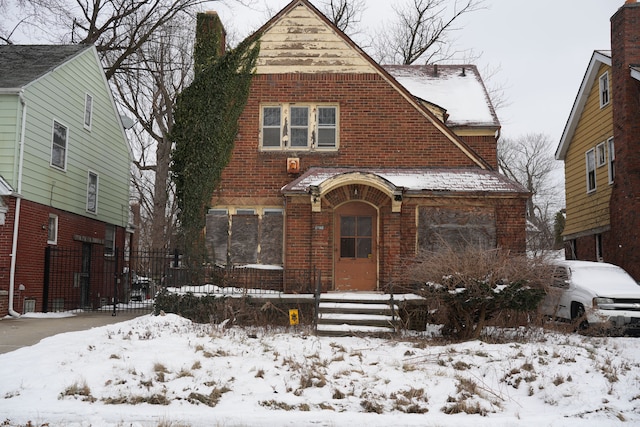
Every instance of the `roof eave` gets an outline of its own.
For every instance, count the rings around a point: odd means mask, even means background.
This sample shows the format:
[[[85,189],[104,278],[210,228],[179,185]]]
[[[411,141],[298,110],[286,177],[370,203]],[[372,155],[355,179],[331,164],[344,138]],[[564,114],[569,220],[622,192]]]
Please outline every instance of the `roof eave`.
[[[578,124],[581,115],[587,100],[590,90],[594,82],[601,63],[611,67],[611,57],[599,51],[594,51],[580,86],[568,119],[558,146],[555,153],[556,160],[564,160],[570,144]]]

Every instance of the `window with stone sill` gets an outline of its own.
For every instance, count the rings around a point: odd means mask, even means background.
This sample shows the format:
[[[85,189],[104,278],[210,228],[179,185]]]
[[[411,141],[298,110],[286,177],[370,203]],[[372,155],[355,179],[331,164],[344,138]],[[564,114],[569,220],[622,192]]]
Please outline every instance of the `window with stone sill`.
[[[334,150],[338,149],[338,107],[334,105],[308,104],[276,104],[261,106],[261,127],[260,146],[263,151],[299,151],[306,150],[311,151]]]

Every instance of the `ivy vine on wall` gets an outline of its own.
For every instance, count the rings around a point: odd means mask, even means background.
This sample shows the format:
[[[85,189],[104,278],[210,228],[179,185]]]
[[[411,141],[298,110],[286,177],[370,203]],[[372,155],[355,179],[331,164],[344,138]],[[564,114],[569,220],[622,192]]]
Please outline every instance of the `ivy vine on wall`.
[[[174,124],[172,138],[175,144],[172,154],[172,178],[174,182],[179,210],[179,221],[183,251],[195,262],[204,261],[206,256],[203,233],[206,219],[206,211],[223,170],[229,162],[238,128],[238,120],[246,104],[259,50],[259,40],[255,38],[246,39],[234,49],[223,52],[224,40],[224,29],[216,14],[198,14],[196,42],[194,49],[194,81],[178,96],[174,113]]]

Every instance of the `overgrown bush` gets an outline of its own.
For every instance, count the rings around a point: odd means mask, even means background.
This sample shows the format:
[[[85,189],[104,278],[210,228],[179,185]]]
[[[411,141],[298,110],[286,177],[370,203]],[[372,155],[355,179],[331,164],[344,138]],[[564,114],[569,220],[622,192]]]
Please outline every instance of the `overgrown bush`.
[[[436,322],[443,325],[442,334],[460,340],[477,339],[490,318],[494,320],[503,314],[517,312],[534,313],[545,295],[545,289],[551,282],[551,269],[543,259],[530,259],[522,255],[514,255],[502,249],[481,249],[476,247],[454,248],[445,245],[438,251],[421,253],[407,270],[410,280],[417,285],[417,291],[431,303],[430,312]]]
[[[313,302],[306,304],[298,304],[294,307],[289,303],[275,303],[248,296],[232,297],[209,295],[198,296],[192,293],[178,294],[169,292],[165,289],[156,296],[154,307],[154,314],[167,313],[174,313],[198,323],[220,323],[226,320],[231,324],[246,326],[286,326],[289,322],[289,308],[297,308],[299,312],[300,324],[311,324],[313,319]]]

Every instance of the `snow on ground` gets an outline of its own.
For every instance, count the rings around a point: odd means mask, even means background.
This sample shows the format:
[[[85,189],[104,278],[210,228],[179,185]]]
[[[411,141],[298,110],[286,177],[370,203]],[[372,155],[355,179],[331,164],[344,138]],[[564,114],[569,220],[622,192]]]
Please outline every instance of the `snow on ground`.
[[[313,336],[303,329],[240,328],[197,324],[173,314],[162,316],[148,315],[112,325],[50,337],[33,346],[0,355],[0,425],[95,426],[373,426],[529,426],[638,425],[640,421],[640,353],[637,338],[598,338],[536,330],[528,332],[528,340],[516,339],[504,345],[479,341],[442,345],[428,339],[405,336],[395,339],[357,337],[337,338]]]

